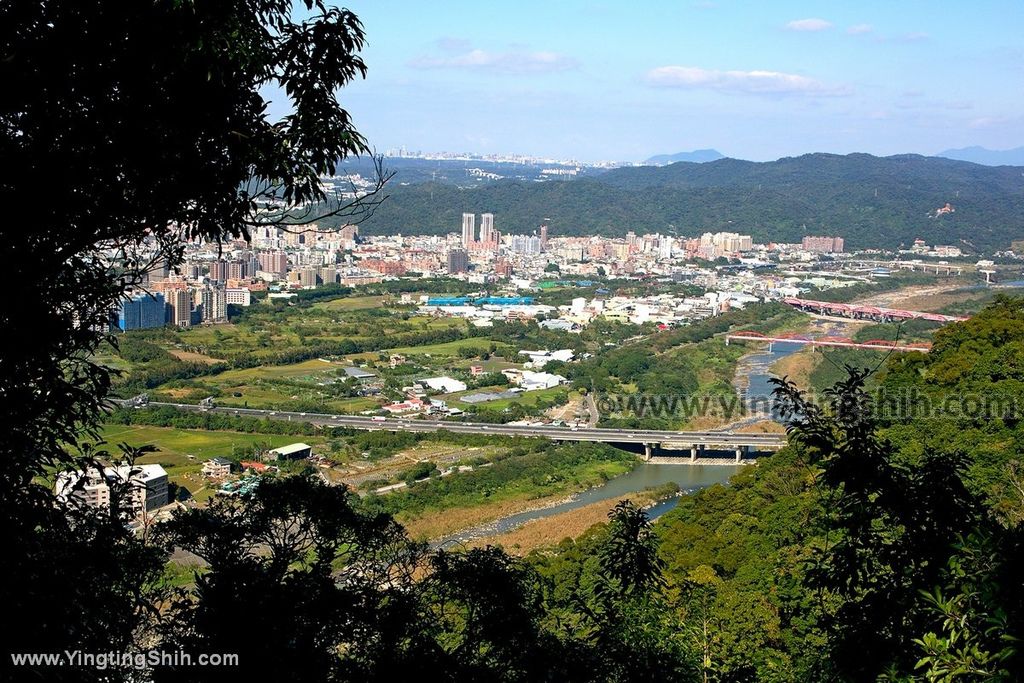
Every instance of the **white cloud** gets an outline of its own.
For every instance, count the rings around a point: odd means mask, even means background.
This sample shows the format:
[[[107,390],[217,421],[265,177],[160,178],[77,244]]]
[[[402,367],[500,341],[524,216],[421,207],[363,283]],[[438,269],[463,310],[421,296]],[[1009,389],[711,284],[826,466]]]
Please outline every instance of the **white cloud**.
[[[1003,116],[987,116],[972,119],[967,123],[968,127],[975,129],[993,128],[1002,126],[1012,121],[1012,118]]]
[[[808,18],[788,22],[785,26],[788,30],[804,32],[814,32],[823,31],[832,28],[833,24],[831,22],[818,18]]]
[[[898,37],[897,40],[903,42],[917,42],[929,39],[929,34],[922,32],[910,32]]]
[[[829,87],[814,79],[800,75],[761,70],[743,71],[734,70],[724,71],[685,66],[663,66],[651,70],[644,76],[647,83],[654,86],[699,89],[708,89],[727,92],[768,95],[797,95],[828,96],[849,94],[849,88]]]
[[[850,35],[863,35],[868,34],[873,32],[873,26],[865,23],[861,23],[848,27],[846,32]]]
[[[579,65],[575,59],[559,53],[548,51],[530,51],[512,50],[504,52],[491,52],[479,49],[473,49],[460,54],[440,57],[421,56],[412,60],[409,65],[415,68],[426,69],[464,69],[519,74],[557,72],[575,68]]]

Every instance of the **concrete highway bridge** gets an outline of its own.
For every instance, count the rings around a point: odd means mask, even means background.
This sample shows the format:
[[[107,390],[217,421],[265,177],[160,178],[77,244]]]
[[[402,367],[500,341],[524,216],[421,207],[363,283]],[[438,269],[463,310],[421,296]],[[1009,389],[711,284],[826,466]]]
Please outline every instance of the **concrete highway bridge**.
[[[645,460],[657,459],[659,451],[687,452],[691,463],[711,452],[729,452],[738,463],[750,453],[778,450],[786,444],[786,437],[782,434],[737,433],[725,431],[688,432],[661,430],[627,429],[613,429],[582,426],[524,425],[492,424],[404,418],[390,418],[264,410],[238,407],[216,406],[213,401],[207,400],[201,405],[144,401],[138,398],[115,402],[124,407],[171,407],[182,411],[207,412],[289,421],[304,422],[326,427],[337,427],[373,431],[390,431],[431,432],[445,430],[454,433],[532,437],[542,437],[557,441],[594,442],[632,446],[637,449],[642,447]]]

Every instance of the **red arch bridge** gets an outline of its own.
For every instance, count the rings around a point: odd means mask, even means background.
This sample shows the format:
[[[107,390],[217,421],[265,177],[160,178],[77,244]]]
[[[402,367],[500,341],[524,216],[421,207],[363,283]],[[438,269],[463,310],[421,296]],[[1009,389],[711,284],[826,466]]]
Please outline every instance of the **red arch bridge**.
[[[931,348],[931,343],[925,342],[903,344],[890,340],[875,339],[862,342],[856,342],[852,339],[846,337],[830,336],[812,337],[805,335],[793,333],[783,333],[771,336],[751,331],[740,331],[726,335],[726,344],[733,340],[740,341],[752,341],[767,342],[770,348],[775,343],[793,343],[821,347],[856,348],[875,350],[905,352],[922,352],[927,353]]]
[[[968,319],[964,317],[924,312],[860,305],[828,302],[795,298],[783,298],[783,302],[804,311],[821,315],[835,316],[884,322],[918,319],[944,323],[962,321]]]

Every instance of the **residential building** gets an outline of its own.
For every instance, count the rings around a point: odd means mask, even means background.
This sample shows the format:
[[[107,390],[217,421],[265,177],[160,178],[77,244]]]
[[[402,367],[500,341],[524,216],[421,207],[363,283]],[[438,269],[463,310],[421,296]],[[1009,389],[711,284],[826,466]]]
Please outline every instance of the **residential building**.
[[[447,265],[447,269],[450,274],[468,273],[469,265],[468,253],[463,249],[453,249],[448,252]]]
[[[467,249],[473,245],[475,241],[475,214],[471,213],[463,213],[462,218],[462,246]]]
[[[315,288],[318,282],[318,271],[316,267],[308,266],[297,270],[298,281],[301,286],[305,288]]]
[[[188,289],[177,289],[168,292],[170,315],[170,323],[179,327],[189,327],[191,324],[192,304],[193,297]]]
[[[210,263],[209,276],[211,280],[223,283],[227,280],[229,273],[229,268],[227,262],[222,260],[217,260]]]
[[[494,235],[495,231],[494,224],[494,217],[493,213],[483,213],[481,216],[480,239],[481,242],[489,243],[494,241]]]
[[[168,505],[168,476],[163,467],[157,464],[107,467],[101,472],[95,468],[90,468],[85,471],[74,471],[64,472],[58,475],[56,485],[56,496],[61,500],[79,499],[86,505],[100,509],[109,509],[111,502],[111,489],[119,485],[125,485],[128,498],[126,502],[129,507],[139,512],[151,510]]]
[[[118,316],[118,327],[123,331],[161,327],[166,323],[166,304],[163,294],[139,294],[126,301],[122,302]]]
[[[271,273],[275,275],[279,278],[284,278],[287,273],[288,260],[285,252],[281,251],[274,251],[272,252],[263,252],[258,255],[260,267],[263,271]]]
[[[319,269],[319,278],[323,284],[333,284],[337,282],[338,276],[338,272],[336,266],[325,266]]]
[[[844,249],[844,241],[842,237],[822,236],[804,236],[801,245],[803,250],[814,253],[842,253]]]
[[[232,462],[226,458],[220,457],[215,457],[203,463],[202,472],[203,475],[212,479],[222,479],[230,475]]]
[[[249,289],[245,288],[227,288],[225,291],[225,298],[226,304],[235,305],[246,307],[251,304],[251,293]]]
[[[207,287],[197,291],[197,302],[200,308],[202,316],[202,321],[208,322],[225,320],[227,316],[226,311],[227,302],[225,289],[218,286]]]

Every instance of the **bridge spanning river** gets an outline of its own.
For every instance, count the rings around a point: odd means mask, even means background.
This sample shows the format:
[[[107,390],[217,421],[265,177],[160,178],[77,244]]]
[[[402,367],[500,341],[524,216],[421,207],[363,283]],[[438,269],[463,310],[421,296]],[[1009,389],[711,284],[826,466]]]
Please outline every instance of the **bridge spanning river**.
[[[844,317],[882,322],[893,322],[905,320],[919,319],[944,323],[964,321],[966,317],[926,312],[853,304],[820,301],[789,297],[782,300],[786,304],[807,312],[823,315]]]
[[[587,427],[562,427],[550,425],[524,425],[492,424],[404,418],[390,418],[264,410],[247,408],[158,402],[149,402],[144,405],[155,407],[171,407],[182,411],[211,412],[288,421],[307,422],[314,425],[376,431],[434,432],[444,430],[454,433],[533,437],[542,437],[558,441],[597,442],[612,444],[629,444],[643,447],[645,459],[657,459],[659,451],[680,451],[688,453],[690,462],[697,462],[699,458],[712,451],[732,452],[737,463],[750,453],[777,450],[785,445],[786,437],[782,434],[766,434],[705,431],[689,432],[664,430],[618,429]],[[124,407],[143,406],[135,399],[119,402]]]
[[[928,342],[919,342],[902,344],[892,340],[873,339],[862,342],[855,342],[852,338],[835,336],[826,336],[812,337],[807,335],[791,333],[784,333],[776,335],[765,335],[757,332],[747,331],[742,331],[734,333],[727,334],[725,338],[727,346],[731,341],[755,341],[768,343],[770,350],[775,343],[790,343],[821,347],[856,348],[874,350],[904,352],[929,352],[932,345]]]

